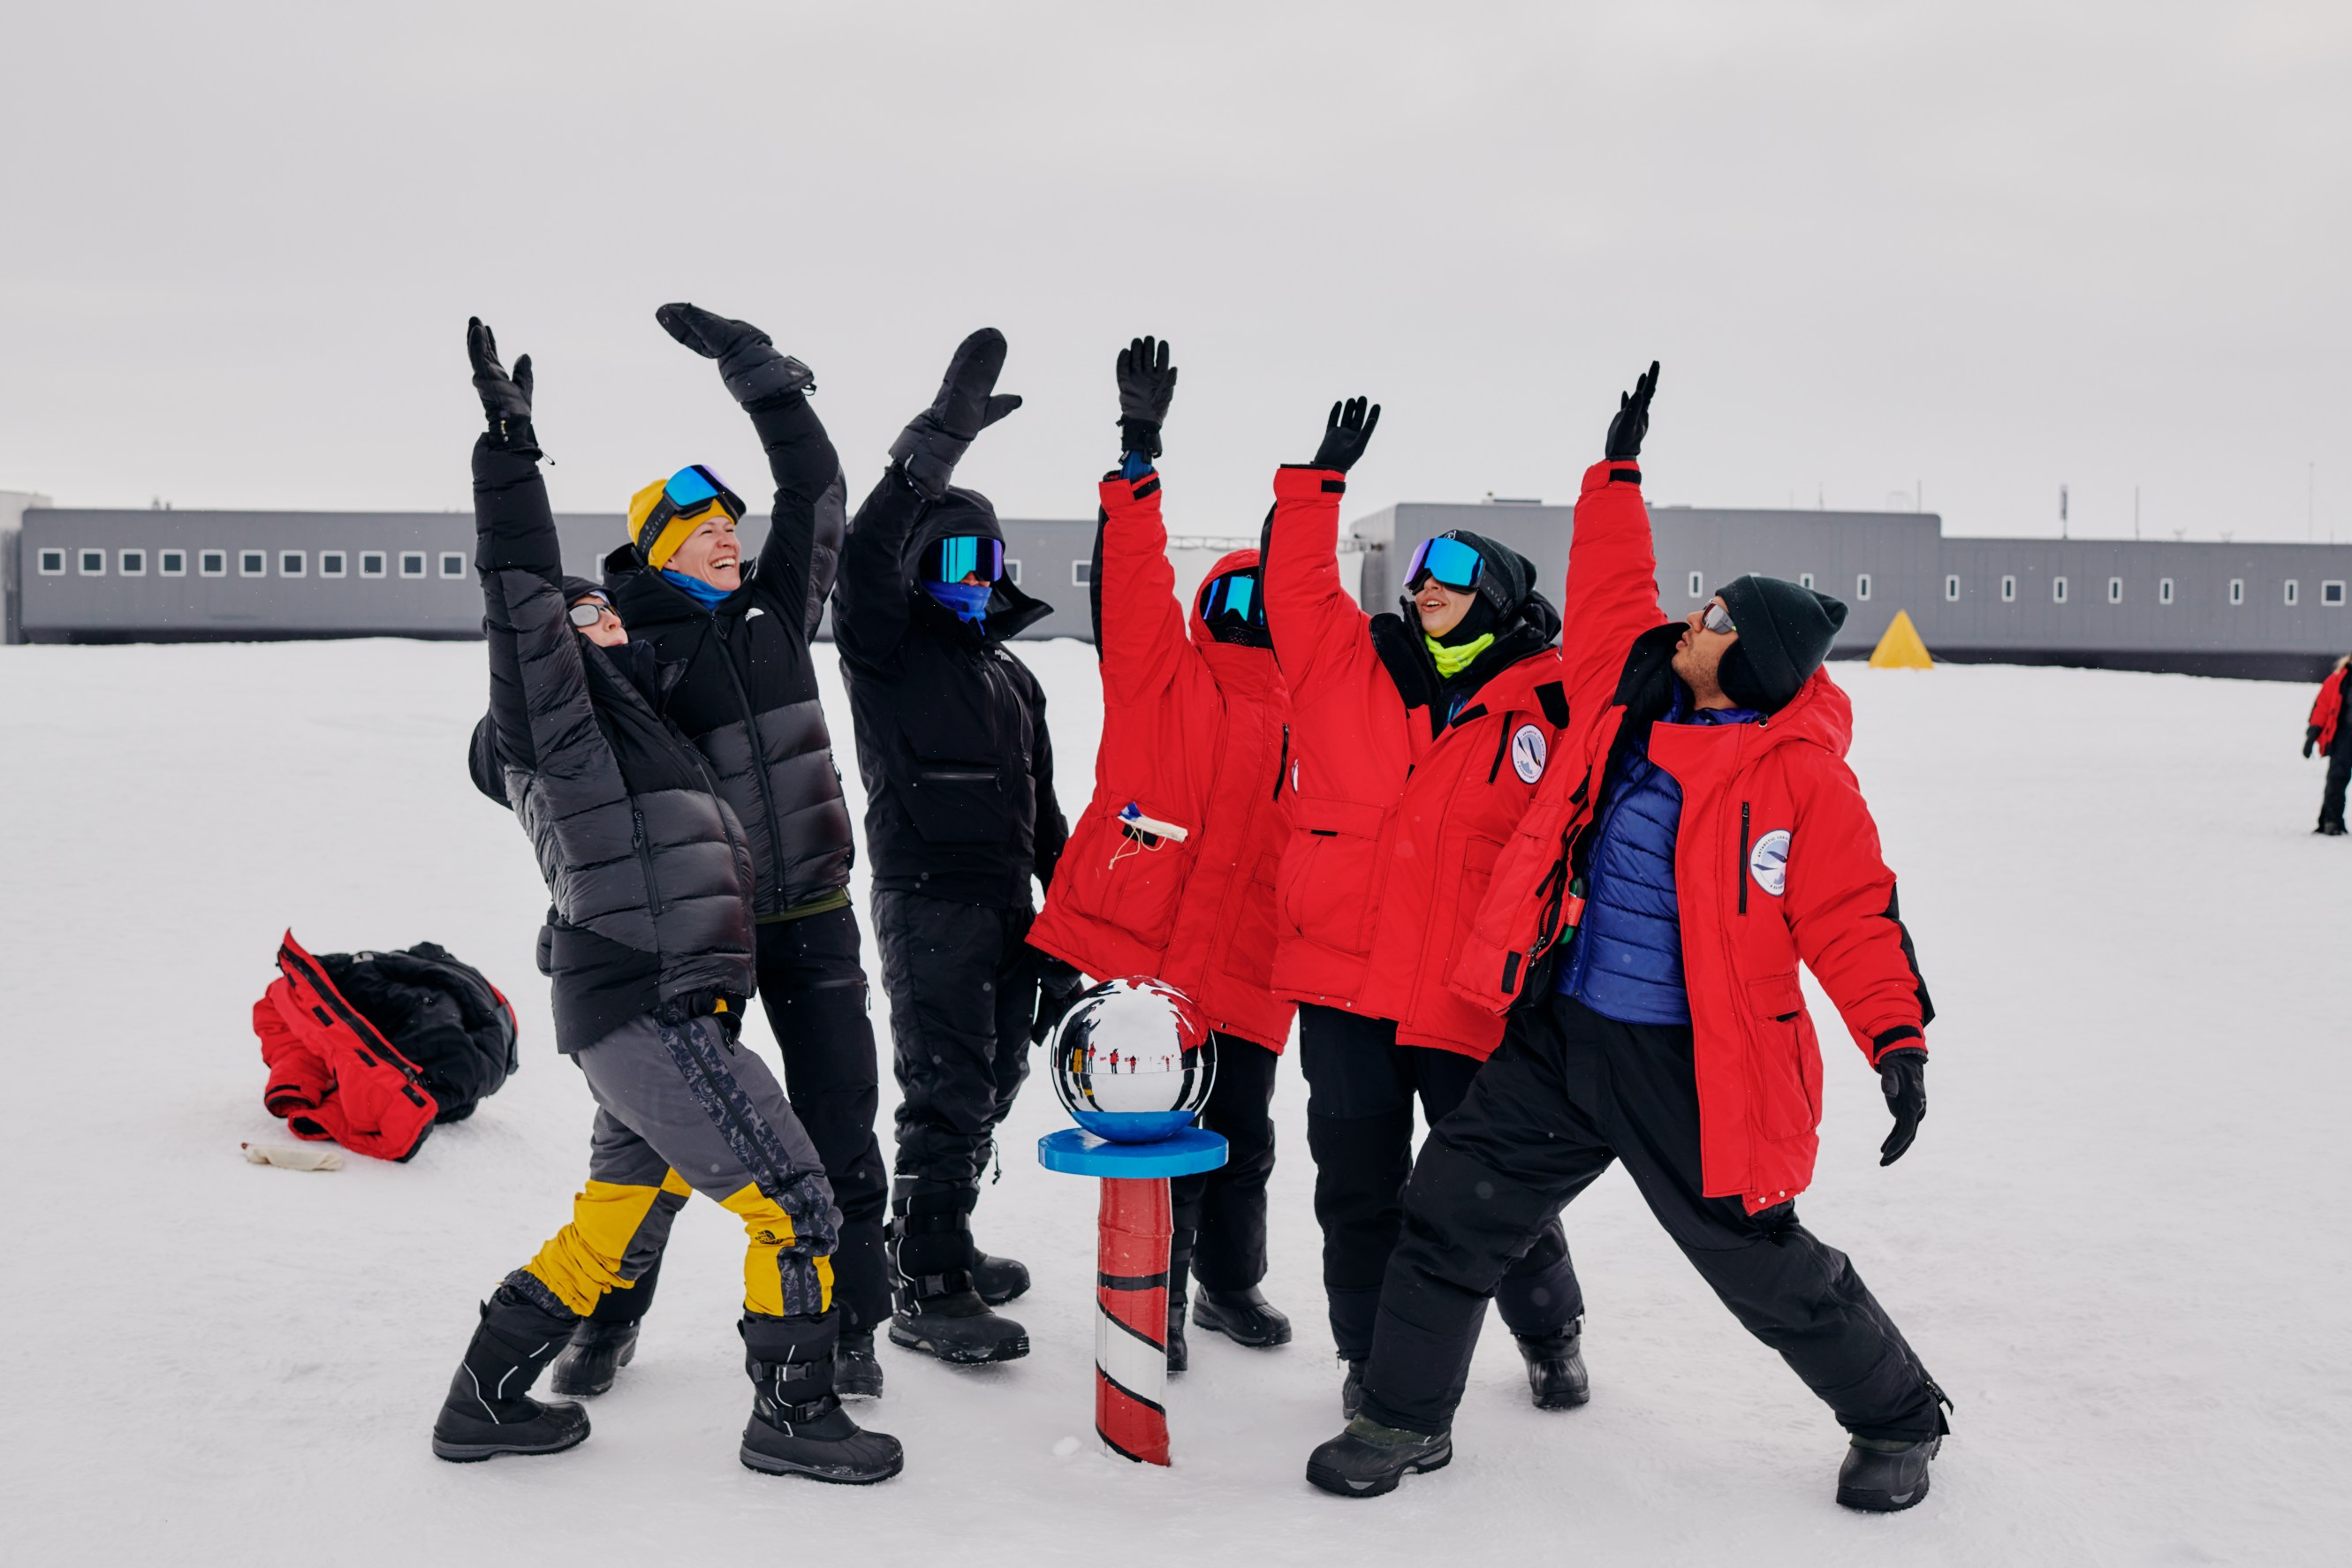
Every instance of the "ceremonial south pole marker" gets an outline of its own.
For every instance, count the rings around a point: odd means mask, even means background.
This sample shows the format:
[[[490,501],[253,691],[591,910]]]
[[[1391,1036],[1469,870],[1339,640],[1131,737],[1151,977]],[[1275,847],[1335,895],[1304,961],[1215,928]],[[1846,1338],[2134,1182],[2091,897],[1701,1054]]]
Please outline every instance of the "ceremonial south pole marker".
[[[1047,1169],[1100,1177],[1095,1338],[1097,1433],[1108,1451],[1131,1460],[1163,1466],[1170,1463],[1165,1394],[1171,1222],[1170,1177],[1217,1168],[1227,1161],[1227,1140],[1213,1133],[1190,1127],[1163,1141],[1146,1144],[1115,1144],[1073,1127],[1040,1138],[1039,1159]]]

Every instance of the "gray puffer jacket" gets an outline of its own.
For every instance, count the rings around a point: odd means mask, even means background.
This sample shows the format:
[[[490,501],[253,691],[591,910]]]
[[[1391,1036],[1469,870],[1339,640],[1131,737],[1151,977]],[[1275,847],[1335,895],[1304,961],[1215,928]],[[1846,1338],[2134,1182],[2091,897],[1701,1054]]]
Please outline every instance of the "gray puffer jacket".
[[[473,454],[478,549],[491,673],[491,739],[506,797],[530,835],[553,902],[541,941],[541,968],[551,977],[558,1050],[574,1053],[643,1014],[739,1012],[754,989],[751,854],[740,821],[717,794],[705,759],[665,716],[665,669],[643,642],[606,651],[571,627],[562,589],[559,543],[535,453],[502,451],[482,437]]]

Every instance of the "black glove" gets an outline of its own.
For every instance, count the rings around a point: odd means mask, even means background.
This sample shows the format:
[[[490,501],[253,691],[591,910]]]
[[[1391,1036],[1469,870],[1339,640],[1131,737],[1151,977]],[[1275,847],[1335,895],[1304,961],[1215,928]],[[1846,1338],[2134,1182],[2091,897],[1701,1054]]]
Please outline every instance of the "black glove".
[[[1133,340],[1129,349],[1120,351],[1117,360],[1117,378],[1120,399],[1122,450],[1157,459],[1162,453],[1160,433],[1171,401],[1179,372],[1170,362],[1170,345],[1148,336]]]
[[[1621,407],[1611,422],[1606,440],[1604,456],[1611,461],[1637,459],[1647,430],[1650,404],[1657,384],[1660,365],[1654,359],[1647,372],[1638,378],[1633,392],[1621,394]]]
[[[978,433],[1022,406],[1018,395],[992,393],[1006,354],[1006,340],[996,329],[983,329],[971,334],[957,349],[931,406],[908,424],[891,448],[890,455],[921,493],[934,501],[945,493],[958,462]]]
[[[2317,740],[2321,732],[2319,726],[2307,726],[2302,749],[2302,756],[2307,759],[2313,756]]]
[[[1359,397],[1332,404],[1323,439],[1310,467],[1345,473],[1360,458],[1378,423],[1381,411],[1379,405],[1368,405],[1368,398]]]
[[[1038,1000],[1030,1036],[1032,1044],[1041,1044],[1051,1035],[1087,988],[1082,973],[1058,957],[1041,953],[1037,955]]]
[[[473,382],[483,406],[493,447],[534,456],[540,455],[531,423],[533,371],[529,354],[518,359],[511,377],[500,361],[492,330],[478,318],[469,318],[467,344],[473,371]]]
[[[795,1173],[780,1190],[771,1195],[793,1222],[794,1234],[793,1249],[813,1258],[830,1255],[837,1247],[839,1218],[830,1184],[822,1171],[811,1170]]]
[[[791,396],[815,390],[813,373],[805,364],[775,350],[769,335],[746,322],[724,318],[688,303],[670,303],[656,308],[656,320],[677,341],[716,361],[728,390],[746,409],[772,407]]]
[[[1906,1047],[1886,1051],[1878,1061],[1883,1091],[1895,1124],[1881,1146],[1881,1166],[1891,1165],[1910,1148],[1927,1109],[1924,1078],[1928,1055],[1923,1048]]]

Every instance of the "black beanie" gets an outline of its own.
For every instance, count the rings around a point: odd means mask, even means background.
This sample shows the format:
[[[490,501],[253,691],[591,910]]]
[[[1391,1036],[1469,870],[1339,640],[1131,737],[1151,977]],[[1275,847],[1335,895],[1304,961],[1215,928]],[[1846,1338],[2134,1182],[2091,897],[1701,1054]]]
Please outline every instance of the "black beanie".
[[[591,580],[564,574],[560,580],[560,586],[567,607],[577,603],[584,598],[593,597],[604,600],[609,604],[609,599],[604,589]]]
[[[1738,706],[1769,714],[1786,706],[1823,662],[1848,612],[1843,601],[1786,580],[1749,573],[1727,583],[1719,591],[1738,633],[1738,641],[1724,653],[1717,677],[1724,694]]]
[[[1498,633],[1519,618],[1533,588],[1535,570],[1532,562],[1500,542],[1466,529],[1455,528],[1440,535],[1471,546],[1482,558],[1482,570],[1472,604],[1458,625],[1436,641],[1446,646],[1460,646],[1488,633]],[[1409,601],[1412,593],[1408,584],[1405,596]],[[1408,622],[1417,627],[1418,622],[1408,614]]]

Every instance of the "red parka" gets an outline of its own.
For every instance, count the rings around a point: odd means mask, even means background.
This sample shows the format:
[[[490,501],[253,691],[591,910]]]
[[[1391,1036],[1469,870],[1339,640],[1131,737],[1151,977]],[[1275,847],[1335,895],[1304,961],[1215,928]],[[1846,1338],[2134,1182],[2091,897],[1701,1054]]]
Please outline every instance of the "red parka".
[[[1097,978],[1150,975],[1178,988],[1200,1004],[1211,1027],[1279,1051],[1286,1043],[1295,1009],[1269,990],[1274,950],[1274,876],[1288,831],[1288,810],[1280,787],[1286,746],[1284,684],[1268,650],[1214,641],[1193,603],[1189,614],[1180,606],[1162,521],[1160,477],[1150,472],[1133,482],[1115,476],[1103,482],[1094,584],[1096,632],[1106,711],[1092,799],[1069,838],[1029,942]],[[1131,802],[1143,816],[1187,829],[1185,840],[1159,839],[1154,848],[1119,825],[1118,813]],[[1257,565],[1258,552],[1243,549],[1220,559],[1211,575]]]
[[[1279,941],[1273,979],[1276,995],[1397,1022],[1399,1044],[1443,1048],[1483,1060],[1500,1043],[1503,1020],[1452,989],[1446,981],[1501,851],[1543,778],[1567,714],[1557,656],[1549,648],[1492,675],[1452,722],[1434,726],[1428,706],[1409,707],[1375,641],[1372,620],[1341,588],[1336,554],[1343,478],[1335,472],[1287,467],[1277,472],[1264,572],[1268,623],[1290,695],[1292,834],[1278,882]],[[1418,640],[1417,624],[1399,633]]]
[[[1822,1064],[1796,972],[1800,959],[1815,974],[1869,1061],[1897,1046],[1921,1047],[1931,1013],[1872,819],[1844,758],[1851,737],[1851,704],[1824,671],[1817,671],[1785,708],[1750,726],[1654,725],[1646,754],[1681,786],[1682,807],[1675,864],[1685,983],[1691,1009],[1705,1194],[1742,1197],[1751,1212],[1786,1201],[1809,1186],[1816,1158]],[[1561,655],[1573,719],[1563,754],[1505,851],[1453,977],[1462,996],[1497,1015],[1519,997],[1559,934],[1577,838],[1592,822],[1612,747],[1647,663],[1670,659],[1675,639],[1661,627],[1650,524],[1633,465],[1603,463],[1588,471],[1574,517]]]
[[[2324,754],[2332,750],[2343,709],[2347,670],[2339,667],[2324,680],[2307,720],[2307,726],[2317,730],[2315,748]]]
[[[356,1152],[397,1162],[412,1158],[434,1125],[439,1108],[420,1070],[341,995],[321,967],[288,932],[277,958],[281,974],[253,1009],[253,1024],[268,1072],[264,1103],[298,1138],[334,1142]]]

